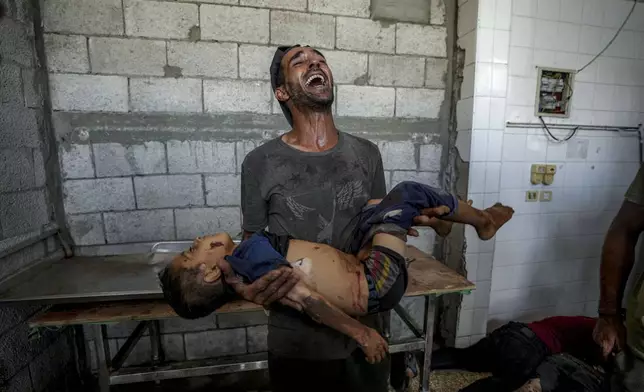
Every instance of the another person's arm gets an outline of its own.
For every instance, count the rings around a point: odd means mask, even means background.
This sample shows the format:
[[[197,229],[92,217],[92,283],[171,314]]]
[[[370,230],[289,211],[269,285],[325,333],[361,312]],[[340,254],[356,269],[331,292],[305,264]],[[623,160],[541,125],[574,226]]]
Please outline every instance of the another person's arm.
[[[613,350],[623,348],[625,333],[621,312],[621,308],[625,287],[632,269],[635,257],[635,248],[640,234],[644,229],[644,168],[640,170],[627,193],[626,198],[611,225],[605,239],[602,252],[600,272],[600,291],[599,318],[596,325],[593,336],[595,340],[600,346],[606,358]]]

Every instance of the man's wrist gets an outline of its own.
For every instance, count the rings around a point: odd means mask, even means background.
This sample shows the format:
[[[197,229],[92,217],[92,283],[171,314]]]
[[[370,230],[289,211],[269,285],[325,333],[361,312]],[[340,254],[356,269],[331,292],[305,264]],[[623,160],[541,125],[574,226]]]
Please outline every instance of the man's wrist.
[[[598,314],[600,318],[622,318],[623,316],[622,312],[623,313],[621,308],[610,306],[600,306],[598,310]]]

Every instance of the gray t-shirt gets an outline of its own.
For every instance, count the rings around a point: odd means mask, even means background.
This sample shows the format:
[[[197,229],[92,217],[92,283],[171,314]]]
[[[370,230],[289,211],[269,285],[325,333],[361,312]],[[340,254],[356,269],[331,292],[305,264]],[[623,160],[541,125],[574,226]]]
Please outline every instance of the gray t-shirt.
[[[270,232],[281,235],[287,234],[298,239],[327,244],[340,249],[345,245],[357,222],[355,218],[369,199],[385,197],[386,189],[381,155],[376,145],[367,140],[340,132],[338,143],[330,150],[317,153],[303,152],[291,147],[278,138],[272,140],[250,152],[242,164],[241,204],[243,215],[243,229],[250,232],[261,230],[267,227]],[[269,321],[268,347],[270,352],[278,356],[295,358],[336,359],[345,358],[357,347],[353,341],[338,332],[316,323],[292,309],[277,305],[271,309]],[[372,316],[361,319],[363,323],[376,327],[379,319]]]

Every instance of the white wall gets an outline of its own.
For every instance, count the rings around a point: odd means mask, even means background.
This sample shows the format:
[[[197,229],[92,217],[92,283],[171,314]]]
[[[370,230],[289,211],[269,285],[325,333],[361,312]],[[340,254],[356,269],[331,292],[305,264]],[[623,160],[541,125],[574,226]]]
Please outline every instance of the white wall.
[[[536,65],[576,69],[585,64],[608,43],[632,6],[632,2],[621,0],[478,0],[476,42],[474,73],[470,149],[462,155],[470,160],[469,195],[476,207],[486,207],[497,201],[511,205],[516,211],[515,217],[501,230],[493,241],[480,242],[472,229],[466,231],[468,244],[467,261],[468,276],[477,282],[477,292],[465,299],[460,318],[457,345],[468,345],[499,325],[511,320],[532,320],[552,315],[595,315],[597,306],[599,259],[604,234],[639,166],[638,140],[632,136],[602,131],[581,131],[569,142],[560,144],[549,141],[542,130],[506,128],[505,122],[539,122],[534,115]],[[571,118],[558,120],[546,118],[547,122],[622,126],[636,126],[644,116],[644,4],[639,4],[625,29],[605,54],[575,78]],[[530,166],[534,163],[555,163],[558,171],[553,186],[532,186],[529,181]],[[525,191],[530,189],[553,190],[553,201],[549,203],[525,203]]]

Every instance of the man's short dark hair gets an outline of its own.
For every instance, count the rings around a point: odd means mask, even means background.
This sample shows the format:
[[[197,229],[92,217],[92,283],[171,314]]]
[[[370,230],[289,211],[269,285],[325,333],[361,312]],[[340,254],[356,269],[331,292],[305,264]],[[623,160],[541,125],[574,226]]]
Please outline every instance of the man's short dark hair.
[[[207,316],[232,299],[232,295],[230,291],[227,287],[223,277],[216,282],[210,283],[203,282],[203,273],[198,267],[190,268],[173,268],[169,265],[163,269],[159,275],[160,282],[163,293],[166,300],[176,313],[181,317],[187,319],[195,319]]]

